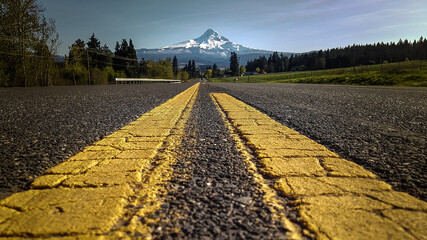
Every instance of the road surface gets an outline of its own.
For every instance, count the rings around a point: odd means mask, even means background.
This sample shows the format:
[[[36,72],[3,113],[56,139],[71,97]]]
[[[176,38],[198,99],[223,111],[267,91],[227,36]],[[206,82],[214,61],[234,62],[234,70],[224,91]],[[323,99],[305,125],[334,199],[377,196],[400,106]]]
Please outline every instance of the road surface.
[[[148,85],[65,88],[23,89],[2,90],[3,117],[2,148],[3,161],[1,181],[4,199],[0,201],[0,237],[55,237],[116,239],[120,238],[261,239],[357,239],[364,238],[419,239],[426,235],[424,224],[427,218],[427,203],[421,200],[425,195],[425,153],[425,89],[273,84],[215,84],[202,82],[194,85]],[[55,154],[59,142],[69,136],[73,139],[60,147],[70,155]],[[19,176],[35,168],[31,178]],[[64,130],[76,125],[71,134],[64,134]],[[26,134],[18,134],[22,125]],[[89,135],[87,142],[76,141],[84,138]]]

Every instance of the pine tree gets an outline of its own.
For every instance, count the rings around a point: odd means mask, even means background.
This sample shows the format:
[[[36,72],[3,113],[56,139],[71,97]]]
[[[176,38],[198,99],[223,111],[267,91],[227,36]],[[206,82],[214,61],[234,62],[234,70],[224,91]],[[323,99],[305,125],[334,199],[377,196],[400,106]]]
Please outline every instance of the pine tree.
[[[123,43],[127,40],[123,39],[122,44],[121,46],[118,41],[116,41],[115,50],[113,60],[113,69],[117,72],[124,72],[124,71],[126,68],[125,62],[123,58],[125,57],[125,54],[122,49]],[[127,46],[127,41],[126,44]]]
[[[129,45],[126,52],[127,52],[127,56],[128,60],[126,74],[128,77],[135,78],[139,77],[139,65],[136,53],[136,51],[133,44],[132,39],[129,39]]]
[[[178,61],[176,56],[174,56],[172,66],[175,80],[177,78],[178,72],[179,68],[178,70]]]
[[[113,53],[105,43],[104,46],[101,47],[100,52],[100,53],[97,58],[98,60],[98,67],[100,67],[100,69],[103,69],[107,67],[111,67],[112,63]]]
[[[113,66],[116,71],[121,71],[125,72],[126,76],[129,77],[134,78],[139,77],[140,67],[140,63],[138,63],[138,61],[135,48],[131,39],[129,41],[129,45],[126,39],[123,39],[121,44],[120,45],[117,41],[116,44],[113,60]]]
[[[134,47],[132,39],[129,39],[129,45],[127,51],[127,57],[131,59],[137,59],[136,51]]]
[[[186,69],[188,73],[190,78],[193,78],[192,71],[192,65],[191,60],[189,60],[187,65],[187,69]]]
[[[239,63],[237,55],[235,52],[231,52],[230,63],[230,70],[233,76],[237,76],[239,73]]]
[[[91,49],[97,50],[100,49],[101,45],[100,41],[95,37],[94,32],[91,37],[90,37],[88,42],[87,43],[88,48]]]
[[[194,60],[192,60],[191,67],[192,77],[195,78],[197,76],[196,73],[197,72],[196,65]]]
[[[99,56],[101,52],[101,44],[99,40],[95,37],[94,32],[86,44],[87,45],[88,57],[86,60],[87,61],[88,59],[90,67],[93,68],[98,67],[98,63],[100,62]],[[84,65],[87,66],[87,63]]]

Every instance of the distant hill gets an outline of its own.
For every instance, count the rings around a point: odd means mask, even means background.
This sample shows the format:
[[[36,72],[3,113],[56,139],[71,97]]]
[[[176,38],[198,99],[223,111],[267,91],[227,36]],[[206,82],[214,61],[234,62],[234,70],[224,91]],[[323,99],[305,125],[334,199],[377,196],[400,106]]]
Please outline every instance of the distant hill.
[[[203,65],[212,65],[215,63],[220,67],[229,67],[230,52],[236,52],[240,60],[240,65],[245,65],[249,61],[262,56],[268,57],[274,51],[261,50],[248,47],[232,42],[225,37],[220,35],[216,30],[208,29],[204,34],[197,38],[172,45],[156,49],[148,49],[142,48],[136,50],[137,56],[139,60],[143,58],[147,60],[150,59],[157,61],[159,59],[172,58],[176,55],[180,65],[185,65],[190,60],[195,60],[196,64],[200,66]],[[282,52],[285,56],[289,56],[293,53]]]

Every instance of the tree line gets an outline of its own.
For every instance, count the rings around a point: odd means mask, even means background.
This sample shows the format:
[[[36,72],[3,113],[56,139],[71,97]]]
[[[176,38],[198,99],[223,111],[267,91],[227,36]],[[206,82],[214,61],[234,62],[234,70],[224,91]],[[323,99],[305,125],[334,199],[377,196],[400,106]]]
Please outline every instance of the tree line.
[[[209,66],[207,66],[204,76],[208,78],[222,76],[227,75],[234,76],[238,76],[243,75],[246,71],[246,70],[245,66],[241,65],[240,67],[239,62],[239,60],[236,52],[232,52],[230,53],[229,64],[229,68],[224,69],[224,71],[222,71],[218,68],[217,64],[213,64],[213,67]]]
[[[54,19],[47,19],[43,14],[45,8],[35,0],[1,0],[0,5],[0,87],[43,86],[59,85],[106,84],[113,81],[115,77],[125,77],[134,78],[139,77],[177,79],[185,80],[196,76],[195,63],[183,71],[179,71],[177,59],[161,59],[157,61],[143,59],[138,61],[135,48],[131,39],[123,39],[121,43],[117,42],[113,53],[106,44],[102,45],[99,39],[93,34],[86,42],[79,38],[69,47],[69,51],[65,58],[65,62],[60,63],[54,60],[60,43]]]
[[[178,67],[178,61],[176,56],[171,60],[170,58],[160,59],[156,62],[152,60],[145,60],[144,58],[138,61],[135,48],[131,39],[123,39],[120,43],[117,41],[115,47],[115,52],[111,51],[106,44],[102,45],[96,36],[93,33],[88,42],[78,39],[69,47],[69,54],[65,56],[65,65],[62,71],[62,76],[67,79],[72,79],[74,84],[107,84],[113,82],[116,77],[139,78],[143,77],[150,78],[178,79],[183,80],[189,79],[190,75],[186,70],[180,71]]]
[[[291,55],[290,57],[275,52],[267,58],[263,56],[247,62],[246,67],[247,71],[254,72],[266,72],[270,73],[290,71],[318,70],[358,66],[363,65],[379,64],[393,62],[400,62],[408,60],[425,60],[427,56],[427,40],[422,37],[418,40],[411,42],[407,40],[399,40],[396,44],[395,42],[360,45],[354,45],[343,48],[337,48],[310,52],[308,53]]]

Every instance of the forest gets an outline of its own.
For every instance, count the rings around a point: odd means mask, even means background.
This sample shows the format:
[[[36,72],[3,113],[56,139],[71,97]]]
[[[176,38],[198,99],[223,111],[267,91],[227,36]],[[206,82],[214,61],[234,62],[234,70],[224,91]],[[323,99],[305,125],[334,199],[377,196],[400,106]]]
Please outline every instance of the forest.
[[[320,70],[351,67],[371,65],[386,63],[400,62],[412,60],[426,60],[427,52],[427,39],[421,38],[412,42],[408,40],[399,40],[396,44],[395,42],[360,45],[354,45],[343,48],[337,48],[325,50],[315,51],[307,53],[291,55],[290,57],[285,56],[276,52],[271,55],[267,58],[263,57],[249,61],[246,65],[247,72],[262,72],[271,73],[293,71]]]
[[[193,69],[185,69],[181,72],[178,67],[178,60],[175,55],[173,60],[169,58],[165,59],[160,59],[156,62],[152,60],[148,60],[142,59],[138,61],[135,48],[131,39],[122,39],[121,43],[116,42],[115,51],[111,51],[105,43],[103,46],[96,36],[93,34],[86,43],[82,40],[78,39],[70,46],[69,54],[65,56],[65,62],[59,66],[60,72],[58,76],[62,83],[78,85],[86,84],[90,85],[97,84],[108,84],[114,82],[115,77],[139,78],[143,77],[148,78],[177,79],[186,80],[193,75]]]

